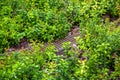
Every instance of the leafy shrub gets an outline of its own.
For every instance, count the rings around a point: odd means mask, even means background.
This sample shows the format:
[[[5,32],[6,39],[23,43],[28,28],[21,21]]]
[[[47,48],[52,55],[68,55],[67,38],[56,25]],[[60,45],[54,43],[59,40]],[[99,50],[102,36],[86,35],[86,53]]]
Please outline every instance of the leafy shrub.
[[[0,12],[1,10],[0,16],[1,20],[0,21],[1,25],[0,26],[2,29],[2,31],[6,32],[6,31],[10,34],[4,33],[1,34],[4,35],[11,35],[0,40],[5,44],[1,44],[1,51],[5,48],[7,48],[12,45],[18,43],[21,38],[26,37],[30,40],[31,39],[35,40],[48,41],[52,41],[56,39],[62,38],[67,34],[70,29],[71,26],[74,25],[79,25],[79,22],[84,23],[87,19],[92,18],[95,16],[99,16],[98,17],[107,12],[117,12],[112,14],[115,15],[119,14],[120,13],[116,11],[119,11],[119,1],[115,2],[116,1],[103,1],[105,0],[98,1],[94,1],[92,0],[88,1],[74,0],[76,1],[70,0],[69,1],[63,0],[59,1],[53,0],[44,0],[40,1],[36,0],[28,1],[30,0],[15,0],[11,1],[7,0],[5,1],[1,0],[0,5],[1,7]],[[8,27],[10,27],[9,29],[8,31]],[[115,6],[112,8],[110,7]]]
[[[89,59],[86,63],[87,69],[84,76],[85,77],[88,79],[92,79],[92,78],[96,79],[100,78],[101,79],[109,79],[109,75],[108,74],[109,70],[113,70],[114,71],[115,66],[114,59],[112,58],[114,51],[119,50],[120,44],[119,46],[120,39],[119,34],[120,28],[118,27],[119,28],[114,28],[113,32],[112,30],[111,32],[110,28],[113,27],[113,23],[105,24],[100,21],[102,20],[97,19],[96,21],[93,17],[93,19],[89,19],[84,26],[83,28],[82,26],[81,33],[82,33],[81,37],[76,38],[80,49],[83,51],[83,56],[89,58]]]
[[[1,27],[0,34],[0,52],[2,52],[4,48],[9,48],[10,46],[15,44],[19,42],[23,37],[27,37],[28,39],[46,41],[52,41],[56,39],[64,37],[67,33],[72,25],[80,25],[81,35],[75,39],[79,45],[75,48],[70,46],[69,42],[63,44],[64,50],[65,55],[56,55],[54,46],[49,46],[43,50],[38,48],[43,44],[33,44],[33,48],[30,50],[24,50],[8,53],[4,53],[5,56],[0,57],[0,78],[4,80],[5,79],[27,79],[25,80],[34,79],[32,80],[38,79],[45,80],[43,79],[67,80],[71,80],[102,79],[108,80],[111,79],[116,80],[120,78],[120,67],[119,69],[120,63],[120,54],[119,56],[120,50],[120,29],[118,26],[119,18],[117,22],[111,22],[107,18],[104,23],[101,18],[102,15],[108,13],[112,16],[119,16],[119,5],[120,7],[119,0],[115,1],[111,0],[110,1],[100,0],[97,1],[93,0],[85,0],[87,1],[79,0],[68,0],[70,1],[62,0],[59,1],[55,0],[31,0],[33,1],[25,0],[15,0],[11,1],[7,0],[5,1],[1,0],[0,3],[0,29]],[[85,59],[80,61],[79,55],[82,55]]]
[[[120,1],[118,0],[114,1],[110,1],[110,7],[108,7],[108,13],[110,13],[112,17],[116,17],[120,16]]]
[[[28,51],[24,50],[24,49],[18,52],[12,52],[8,54],[7,53],[5,54],[6,56],[1,57],[0,60],[0,65],[1,63],[0,70],[0,75],[1,79],[19,79],[17,80],[26,79],[34,79],[32,80],[37,79],[42,79],[40,80],[45,79],[70,79],[71,77],[75,78],[73,74],[75,70],[75,69],[72,68],[75,67],[78,62],[78,58],[74,57],[70,58],[72,57],[68,57],[65,59],[64,60],[63,56],[56,56],[54,48],[54,46],[50,46],[45,49],[44,51],[40,51],[39,46],[38,48],[39,44],[34,44],[32,49],[30,50],[26,50]],[[73,52],[72,54],[74,54]]]
[[[55,39],[61,38],[65,36],[69,30],[71,26],[71,25],[68,21],[67,17],[65,16],[67,15],[66,10],[67,6],[65,2],[63,0],[62,2],[56,1],[48,1],[45,0],[41,1],[34,0],[32,1],[22,0],[16,1],[18,0],[9,1],[5,0],[7,1],[1,1],[0,5],[1,7],[0,12],[1,10],[0,17],[0,23],[1,23],[0,27],[2,32],[1,35],[1,48],[0,52],[4,50],[4,48],[8,48],[8,47],[17,43],[24,37],[26,37],[29,39],[39,40],[44,41],[52,41]]]

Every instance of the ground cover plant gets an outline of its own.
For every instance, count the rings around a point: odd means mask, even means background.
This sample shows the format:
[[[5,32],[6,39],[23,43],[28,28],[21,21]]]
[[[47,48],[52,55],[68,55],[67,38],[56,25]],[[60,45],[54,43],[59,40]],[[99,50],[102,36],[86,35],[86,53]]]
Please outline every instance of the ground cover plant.
[[[11,0],[13,1],[5,0],[1,0],[0,3],[0,54],[1,52],[0,59],[0,79],[3,80],[60,80],[119,80],[120,78],[120,24],[120,1],[118,0],[114,1],[114,0],[107,1],[109,0],[59,0],[61,1],[55,0]],[[40,42],[49,42],[65,37],[70,29],[74,25],[80,26],[80,36],[76,37],[77,47],[70,47],[70,42],[64,43],[63,45],[64,51],[64,55],[56,55],[55,47],[51,43],[48,47],[44,47],[44,43]],[[5,52],[5,49],[9,48],[14,45],[18,43],[22,38],[26,38],[28,41],[32,41],[31,44],[31,49],[27,50],[23,48],[18,51],[9,52]],[[103,17],[107,14],[108,16]]]
[[[40,0],[40,1],[35,0],[31,1],[23,0],[16,1],[18,0],[9,1],[5,0],[7,1],[1,1],[0,5],[1,7],[1,11],[0,15],[1,19],[0,23],[1,31],[1,39],[0,43],[2,43],[1,46],[1,52],[5,47],[7,48],[12,45],[16,44],[18,42],[24,37],[28,38],[29,39],[36,40],[40,40],[45,42],[48,41],[52,41],[57,38],[58,39],[64,37],[70,29],[71,25],[71,24],[68,20],[66,15],[69,14],[69,9],[67,5],[67,1],[66,3],[63,1],[56,1],[50,0],[52,1],[46,0]]]

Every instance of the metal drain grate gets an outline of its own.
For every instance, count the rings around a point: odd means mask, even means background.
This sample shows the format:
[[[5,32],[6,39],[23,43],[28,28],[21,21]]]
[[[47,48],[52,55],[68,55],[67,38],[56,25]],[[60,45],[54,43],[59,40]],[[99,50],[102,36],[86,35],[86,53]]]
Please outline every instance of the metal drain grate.
[[[73,38],[79,36],[80,35],[79,28],[80,27],[78,27],[74,28],[70,33],[69,31],[68,35],[64,38],[53,42],[54,47],[55,45],[56,50],[58,50],[57,54],[58,52],[58,54],[62,54],[64,50],[62,47],[62,44],[65,42],[71,42],[71,46],[76,45],[77,45],[76,40]],[[72,33],[72,31],[73,31],[73,32]]]

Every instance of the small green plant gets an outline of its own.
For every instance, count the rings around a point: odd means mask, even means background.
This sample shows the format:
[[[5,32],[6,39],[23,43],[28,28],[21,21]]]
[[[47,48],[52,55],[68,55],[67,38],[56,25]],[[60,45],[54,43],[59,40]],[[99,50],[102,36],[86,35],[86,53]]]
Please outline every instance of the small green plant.
[[[56,80],[100,80],[116,80],[120,78],[120,54],[119,56],[120,50],[120,34],[119,19],[115,21],[111,22],[108,17],[104,22],[101,18],[104,14],[108,13],[113,17],[119,17],[120,13],[120,1],[118,0],[115,1],[113,0],[108,1],[104,0],[68,0],[70,1],[64,0],[59,0],[61,1],[55,0],[14,0],[12,1],[8,0],[1,0],[0,3],[0,53],[3,53],[2,56],[0,54],[0,79],[5,80],[11,79],[12,80],[49,80],[47,79]],[[71,46],[70,42],[64,43],[63,45],[64,51],[64,55],[56,55],[55,47],[51,45],[47,46],[47,47],[40,43],[36,44],[40,41],[45,42],[50,42],[64,37],[68,32],[73,25],[77,25],[80,26],[80,36],[75,39],[77,43],[75,47]],[[4,54],[5,49],[9,48],[14,45],[18,43],[24,37],[28,39],[28,41],[32,40],[32,48],[29,50],[21,49],[20,51],[10,52],[5,52]],[[81,55],[84,59],[79,58]],[[34,44],[34,41],[38,41],[36,42]]]
[[[76,39],[79,47],[83,52],[83,56],[89,58],[87,62],[86,61],[86,66],[88,67],[86,71],[84,76],[88,79],[109,79],[109,74],[108,76],[109,71],[112,71],[110,70],[115,68],[114,58],[113,60],[112,56],[114,51],[119,50],[119,43],[120,45],[119,40],[120,42],[119,37],[120,39],[119,34],[120,28],[117,28],[112,31],[111,32],[110,28],[113,27],[113,23],[100,24],[98,23],[102,23],[98,18],[98,21],[97,21],[93,19],[89,19],[87,24],[87,22],[86,21],[86,26],[82,27],[82,30],[84,30],[80,32],[82,33],[81,37],[77,37]],[[117,78],[118,77],[114,78],[117,79]]]

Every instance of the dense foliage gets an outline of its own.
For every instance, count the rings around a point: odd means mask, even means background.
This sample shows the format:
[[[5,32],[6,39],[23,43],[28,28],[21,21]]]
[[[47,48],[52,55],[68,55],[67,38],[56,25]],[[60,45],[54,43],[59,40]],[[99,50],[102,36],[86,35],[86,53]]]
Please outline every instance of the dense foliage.
[[[4,0],[0,2],[1,9],[0,10],[1,11],[0,16],[0,29],[1,27],[0,36],[1,38],[0,43],[3,43],[0,45],[1,49],[7,47],[7,48],[12,45],[16,44],[18,42],[24,37],[28,38],[29,39],[39,40],[44,41],[51,41],[57,38],[57,39],[61,38],[65,36],[69,30],[71,26],[70,22],[67,17],[70,13],[71,12],[69,7],[67,3],[67,2],[62,1],[50,0],[31,0],[33,1],[25,0],[16,0],[10,1],[8,0],[4,1]]]
[[[70,43],[64,43],[63,46],[65,48],[64,55],[58,55],[54,54],[56,53],[54,46],[51,45],[43,50],[44,47],[43,44],[39,43],[38,44],[33,42],[31,50],[20,49],[20,51],[10,52],[6,52],[2,54],[5,56],[0,56],[0,79],[5,80],[9,79],[16,80],[100,80],[119,80],[120,78],[120,29],[119,25],[120,21],[119,17],[120,15],[120,0],[113,1],[115,0],[58,0],[11,0],[13,1],[5,0],[1,0],[0,3],[0,41],[0,50],[1,54],[6,48],[8,48],[13,45],[18,43],[23,37],[26,37],[28,40],[41,41],[47,42],[64,37],[73,25],[80,25],[80,36],[76,38],[77,46],[76,48],[72,47],[70,50]],[[102,19],[103,14],[108,14],[112,18],[118,17],[116,21],[111,22],[109,18]],[[79,58],[81,54],[86,59],[82,60]],[[39,47],[42,46],[42,48]]]

